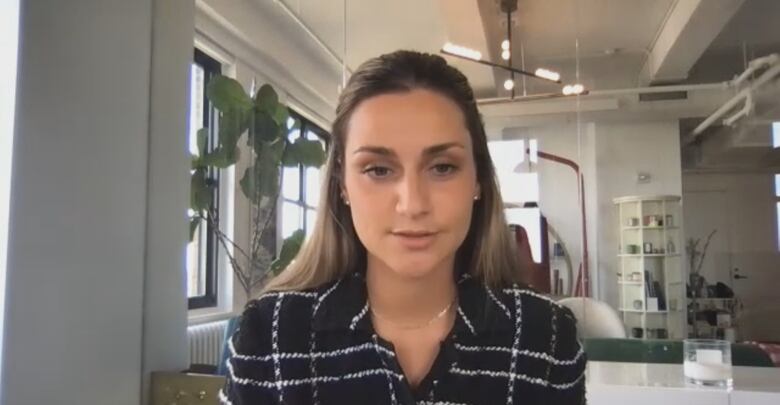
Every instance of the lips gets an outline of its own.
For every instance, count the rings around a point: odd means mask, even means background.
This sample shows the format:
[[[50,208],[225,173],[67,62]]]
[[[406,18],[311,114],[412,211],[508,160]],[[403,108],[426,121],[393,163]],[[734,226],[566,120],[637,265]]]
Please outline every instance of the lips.
[[[402,231],[392,232],[393,237],[405,248],[411,250],[420,250],[428,248],[435,241],[436,232],[420,230],[404,230]]]

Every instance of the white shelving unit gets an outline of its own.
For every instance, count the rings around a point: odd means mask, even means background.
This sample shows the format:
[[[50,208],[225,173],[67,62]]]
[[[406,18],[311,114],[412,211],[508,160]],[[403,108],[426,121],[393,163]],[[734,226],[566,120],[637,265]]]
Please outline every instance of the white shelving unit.
[[[680,196],[660,195],[656,196],[628,196],[614,199],[619,219],[618,277],[619,297],[619,307],[628,336],[638,338],[638,333],[641,329],[641,338],[660,339],[683,339],[687,336],[685,318],[686,306],[683,258],[682,213]]]

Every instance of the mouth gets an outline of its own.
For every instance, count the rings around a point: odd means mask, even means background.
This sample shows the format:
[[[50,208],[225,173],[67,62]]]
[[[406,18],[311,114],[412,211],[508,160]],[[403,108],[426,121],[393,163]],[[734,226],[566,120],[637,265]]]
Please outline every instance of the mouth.
[[[403,230],[391,232],[391,233],[399,242],[404,247],[410,250],[420,250],[428,248],[434,242],[437,232],[422,230]]]

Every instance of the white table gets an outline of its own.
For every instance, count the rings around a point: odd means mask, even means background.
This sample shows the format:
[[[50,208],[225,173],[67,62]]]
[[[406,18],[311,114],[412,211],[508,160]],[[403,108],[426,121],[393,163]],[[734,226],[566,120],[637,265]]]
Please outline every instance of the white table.
[[[682,364],[658,364],[597,362],[588,362],[587,376],[587,391],[588,403],[592,405],[600,405],[629,403],[634,405],[780,405],[780,368],[734,367],[733,372],[734,383],[732,389],[701,387],[689,384],[684,381]]]

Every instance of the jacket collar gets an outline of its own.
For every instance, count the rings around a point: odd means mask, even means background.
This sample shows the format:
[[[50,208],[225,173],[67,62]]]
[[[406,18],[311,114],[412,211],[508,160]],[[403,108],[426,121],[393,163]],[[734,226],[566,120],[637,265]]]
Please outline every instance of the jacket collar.
[[[351,331],[360,330],[370,333],[374,332],[368,312],[367,290],[364,271],[356,271],[320,289],[314,308],[312,328],[316,331]],[[507,305],[499,300],[499,295],[467,273],[463,273],[457,282],[458,294],[458,304],[454,332],[458,335],[479,335],[487,331],[504,330],[512,330],[514,326],[513,316]]]

